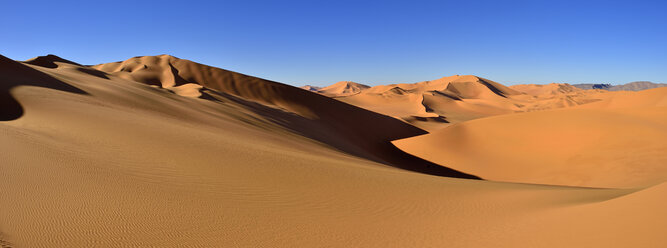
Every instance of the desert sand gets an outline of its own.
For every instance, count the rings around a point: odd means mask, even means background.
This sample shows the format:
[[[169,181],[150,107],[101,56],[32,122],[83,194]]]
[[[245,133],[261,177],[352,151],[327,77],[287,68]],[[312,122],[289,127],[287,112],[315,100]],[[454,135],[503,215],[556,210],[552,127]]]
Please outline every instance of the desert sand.
[[[458,124],[435,132],[431,134],[394,141],[397,146],[407,152],[436,163],[490,180],[595,187],[623,187],[627,188],[647,186],[662,182],[667,176],[667,88],[659,88],[626,95],[620,95],[603,101],[571,108],[490,117]]]
[[[456,76],[415,84],[367,87],[345,83],[329,89],[330,96],[165,55],[137,57],[120,62],[86,66],[51,55],[22,62],[0,56],[0,162],[0,244],[4,247],[130,247],[134,246],[209,247],[666,247],[667,211],[665,175],[665,91],[659,89],[632,93],[581,92],[582,102],[567,94],[509,87],[474,76]],[[571,163],[571,175],[560,174],[564,163]],[[551,141],[542,146],[530,146],[539,137]],[[542,122],[555,123],[545,128],[535,127]],[[570,154],[581,152],[573,161]]]
[[[453,124],[490,116],[570,107],[602,100],[613,94],[602,90],[582,90],[568,84],[530,85],[516,85],[508,87],[493,81],[472,75],[455,75],[434,80],[415,83],[370,86],[347,81],[340,82],[324,88],[304,87],[307,89],[362,108],[397,118],[428,131],[434,131]]]

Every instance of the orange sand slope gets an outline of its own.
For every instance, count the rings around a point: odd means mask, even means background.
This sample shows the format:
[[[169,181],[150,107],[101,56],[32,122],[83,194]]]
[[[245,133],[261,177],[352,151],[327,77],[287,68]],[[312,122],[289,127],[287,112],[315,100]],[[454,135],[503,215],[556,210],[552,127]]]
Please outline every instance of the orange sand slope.
[[[643,91],[621,94],[607,100],[574,108],[485,118],[455,125],[432,134],[401,140],[393,142],[402,150],[430,161],[491,180],[532,183],[601,187],[638,187],[663,182],[667,175],[667,87]]]
[[[125,61],[98,65],[92,67],[119,77],[160,87],[180,95],[179,88],[190,85],[189,89],[196,89],[197,94],[187,94],[186,96],[224,102],[235,101],[245,104],[248,108],[282,127],[298,134],[318,141],[350,154],[397,167],[436,175],[475,178],[474,176],[466,175],[409,155],[395,148],[389,141],[426,133],[425,131],[392,118],[336,101],[329,98],[287,85],[200,64],[166,55],[131,58]]]
[[[318,92],[326,96],[333,97],[351,96],[359,93],[363,90],[370,88],[369,86],[352,82],[346,81],[342,81],[326,87],[317,89],[309,88],[309,90]]]
[[[490,80],[470,75],[461,76],[457,75],[435,80],[409,84],[382,85],[371,87],[350,82],[342,82],[320,89],[309,87],[308,89],[353,105],[398,118],[421,128],[432,131],[457,123],[474,119],[496,115],[568,107],[597,101],[605,98],[607,91],[595,90],[582,90],[567,84],[533,85],[521,85],[508,87]]]
[[[471,177],[403,153],[388,141],[427,133],[401,121],[365,110],[298,88],[166,56],[140,57],[121,62],[87,67],[52,56],[41,57],[27,62],[19,62],[0,56],[1,113],[0,132],[0,245],[18,247],[126,247],[130,246],[259,247],[561,247],[621,246],[660,247],[667,245],[665,233],[667,215],[664,184],[640,190],[582,188],[518,184],[435,176],[440,175]]]

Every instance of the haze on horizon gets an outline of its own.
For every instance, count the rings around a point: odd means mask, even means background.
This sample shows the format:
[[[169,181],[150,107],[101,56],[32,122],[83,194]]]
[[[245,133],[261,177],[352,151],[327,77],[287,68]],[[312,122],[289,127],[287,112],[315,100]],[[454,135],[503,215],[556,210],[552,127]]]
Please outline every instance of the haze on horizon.
[[[492,79],[507,85],[523,83],[602,83],[621,84],[633,81],[667,82],[667,33],[664,29],[667,19],[664,14],[667,4],[659,1],[503,1],[409,1],[346,1],[324,2],[298,1],[188,1],[152,2],[117,1],[112,3],[94,2],[11,1],[1,5],[7,12],[0,17],[0,53],[13,59],[24,60],[41,55],[52,54],[84,64],[96,64],[123,60],[133,56],[166,54],[297,86],[308,84],[321,86],[344,80],[353,81],[370,85],[419,82],[457,74],[470,74]]]

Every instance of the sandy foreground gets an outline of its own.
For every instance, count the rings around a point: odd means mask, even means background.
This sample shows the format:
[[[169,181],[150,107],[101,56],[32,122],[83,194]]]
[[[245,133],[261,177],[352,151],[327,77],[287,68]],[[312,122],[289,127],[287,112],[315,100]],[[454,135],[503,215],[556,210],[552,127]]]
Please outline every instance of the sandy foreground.
[[[410,121],[362,109],[324,95],[163,55],[133,58],[123,62],[84,66],[52,56],[40,57],[23,63],[0,56],[0,246],[5,247],[130,247],[135,246],[214,247],[667,247],[667,194],[665,154],[665,91],[660,89],[595,97],[598,101],[563,109],[500,115],[457,123],[429,132],[411,125]],[[563,124],[584,122],[601,126],[599,139],[583,139],[573,133],[565,146],[582,147],[604,167],[574,168],[577,180],[552,180],[547,176],[535,177],[529,161],[553,161],[547,171],[567,165],[568,156],[539,146],[528,152],[512,148],[529,143],[505,143],[488,137],[517,137],[518,141],[545,134],[534,125],[553,113]],[[508,102],[490,104],[496,97],[481,91],[477,84],[454,85],[463,101],[440,103],[461,106],[453,112],[466,119],[461,109],[510,106]],[[599,143],[621,144],[629,139],[638,152],[626,158],[636,161],[641,173],[608,172],[607,166],[626,168],[614,158],[624,147],[598,147]],[[489,84],[516,96],[507,101],[568,98],[563,96],[537,97],[517,90]],[[468,127],[470,138],[451,130]],[[574,187],[582,181],[602,188]],[[602,116],[593,120],[585,110]],[[501,159],[527,157],[513,162]],[[544,184],[574,184],[570,186],[550,186]],[[596,180],[579,181],[585,175]],[[457,163],[440,159],[457,158]]]

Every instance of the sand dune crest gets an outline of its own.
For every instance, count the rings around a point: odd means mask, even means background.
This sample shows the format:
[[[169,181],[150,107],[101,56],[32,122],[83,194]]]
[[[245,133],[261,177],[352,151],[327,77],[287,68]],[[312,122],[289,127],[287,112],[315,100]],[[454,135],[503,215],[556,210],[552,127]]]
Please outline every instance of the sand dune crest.
[[[664,198],[665,186],[659,183],[663,170],[665,91],[605,93],[585,90],[581,95],[596,94],[597,102],[579,106],[578,92],[550,92],[538,96],[511,90],[474,76],[453,76],[425,82],[366,88],[355,94],[334,99],[310,91],[161,54],[88,67],[50,57],[42,66],[0,57],[0,103],[3,119],[0,126],[0,246],[31,247],[268,247],[380,247],[633,247],[664,246],[667,213]],[[463,179],[475,177],[408,154],[390,143],[395,139],[398,146],[424,158],[500,180],[504,175],[522,183],[530,179],[622,186],[633,185],[633,189],[602,189],[525,184]],[[556,101],[567,101],[576,107],[517,114],[555,105]],[[556,161],[550,166],[525,165],[524,161]],[[563,160],[576,166],[564,172],[557,167]],[[431,134],[409,123],[435,129],[446,127]],[[340,92],[345,95],[358,89],[345,86]],[[601,167],[582,165],[601,160]],[[534,176],[546,171],[558,177]],[[460,159],[467,164],[453,163],[448,159]],[[376,110],[372,112],[344,102]],[[572,150],[582,155],[570,157]],[[486,159],[492,162],[475,164]]]

